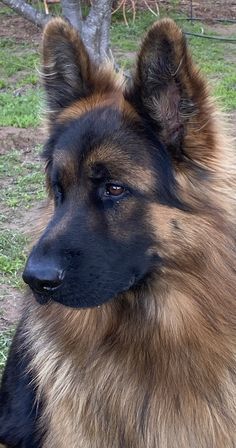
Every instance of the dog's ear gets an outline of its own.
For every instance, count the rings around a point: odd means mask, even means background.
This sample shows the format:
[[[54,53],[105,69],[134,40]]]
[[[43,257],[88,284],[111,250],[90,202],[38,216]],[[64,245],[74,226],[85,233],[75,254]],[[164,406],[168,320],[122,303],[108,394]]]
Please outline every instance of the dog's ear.
[[[46,95],[47,108],[49,113],[49,119],[53,120],[63,109],[71,104],[75,101],[88,96],[94,93],[104,93],[113,91],[116,87],[116,81],[114,71],[107,66],[103,67],[98,67],[92,62],[84,45],[77,31],[61,18],[57,18],[52,20],[46,25],[43,36],[42,61],[42,79]]]
[[[49,22],[45,28],[43,36],[43,49],[42,54],[43,58],[42,65],[42,73],[43,83],[46,93],[47,106],[52,115],[57,114],[61,110],[77,99],[86,96],[91,88],[90,83],[90,78],[91,64],[89,57],[82,41],[76,30],[74,29],[62,19],[58,18]]]
[[[211,119],[213,115],[213,107],[208,98],[207,85],[198,70],[193,63],[183,33],[171,19],[165,19],[155,23],[148,33],[141,47],[137,62],[137,67],[130,87],[126,93],[126,97],[134,106],[170,151],[173,157],[177,159],[182,158],[184,153],[188,157],[202,163],[207,162],[208,157],[213,158],[205,149],[214,147],[214,135]]]

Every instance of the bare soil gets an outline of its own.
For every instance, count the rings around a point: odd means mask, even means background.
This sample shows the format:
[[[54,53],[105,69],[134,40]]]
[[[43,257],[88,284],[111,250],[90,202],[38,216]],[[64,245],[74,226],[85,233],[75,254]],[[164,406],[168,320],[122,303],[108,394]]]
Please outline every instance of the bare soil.
[[[227,19],[236,20],[236,0],[200,0],[196,1],[192,0],[192,13],[193,17],[199,18],[211,21],[215,18],[220,19]],[[181,11],[185,13],[190,17],[191,11],[191,0],[179,0],[176,6],[173,6],[173,2],[167,1],[161,2],[161,4],[165,4],[171,9],[174,7],[176,11]]]
[[[13,287],[8,284],[0,283],[0,333],[6,330],[18,321],[20,314],[22,303],[22,298],[24,291]],[[14,218],[8,222],[7,227],[9,229],[22,229],[22,233],[30,238],[28,250],[29,250],[33,243],[33,239],[37,239],[39,234],[41,231],[41,219],[48,201],[46,200],[32,206],[30,209],[18,211],[18,213],[14,215]]]
[[[215,30],[215,33],[223,37],[230,37],[230,39],[233,35],[236,36],[236,23],[231,24],[227,24],[227,25],[217,22],[218,23],[211,24],[210,28],[212,32],[212,29]],[[206,26],[206,30],[208,30],[208,26]]]
[[[144,0],[136,0],[136,8],[142,9],[146,9],[146,3],[156,12],[156,5],[168,11],[172,11],[183,12],[190,16],[191,6],[192,2],[192,13],[193,17],[210,20],[214,18],[223,19],[236,19],[236,0],[193,0],[191,3],[191,0],[152,0],[147,0],[145,3]],[[132,0],[126,0],[127,9],[128,8],[132,9]],[[119,1],[117,1],[118,6]]]
[[[30,43],[34,45],[38,45],[40,41],[42,33],[42,30],[22,17],[19,16],[13,13],[8,14],[4,14],[1,18],[0,38],[9,38],[19,43],[23,43],[25,42]],[[0,4],[0,9],[5,7],[1,2]]]
[[[0,151],[0,155],[5,153],[15,148],[22,150],[25,155],[30,154],[35,146],[42,144],[45,138],[45,131],[41,128],[27,128],[27,129],[12,127],[0,127],[1,144]]]
[[[16,323],[19,318],[22,300],[22,292],[15,288],[8,286],[6,289],[6,285],[0,285],[0,294],[1,298],[0,305],[1,310],[0,319],[0,332],[7,330],[11,326]]]

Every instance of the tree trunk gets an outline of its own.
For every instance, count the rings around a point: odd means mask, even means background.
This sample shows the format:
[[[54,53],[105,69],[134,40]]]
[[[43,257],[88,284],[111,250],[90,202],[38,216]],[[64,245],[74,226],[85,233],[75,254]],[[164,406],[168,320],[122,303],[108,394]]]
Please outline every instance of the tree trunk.
[[[37,25],[38,26],[42,27],[53,17],[50,15],[48,15],[39,11],[23,0],[1,0],[5,5],[11,8],[19,14],[21,15],[31,22]]]
[[[82,33],[82,16],[81,5],[80,0],[61,0],[62,12],[64,17],[71,23],[73,27],[80,31],[81,35]]]
[[[109,58],[110,52],[110,34],[111,16],[112,6],[113,0],[94,0],[93,2],[86,20],[84,21],[82,31],[82,37],[88,51],[92,59],[98,64],[102,63],[105,59]]]
[[[91,58],[98,64],[110,57],[110,34],[111,16],[113,0],[93,0],[89,13],[86,19],[82,19],[81,4],[81,0],[61,0],[63,16],[79,31]],[[52,17],[52,16],[39,11],[24,0],[2,0],[4,4],[8,6],[21,15],[38,26],[43,27]]]

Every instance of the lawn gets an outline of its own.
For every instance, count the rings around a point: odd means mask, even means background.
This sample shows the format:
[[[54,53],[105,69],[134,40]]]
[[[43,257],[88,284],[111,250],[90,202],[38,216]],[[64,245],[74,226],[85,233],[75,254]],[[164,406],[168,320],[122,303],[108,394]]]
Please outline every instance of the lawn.
[[[0,267],[1,273],[0,284],[2,295],[0,303],[0,371],[3,366],[14,326],[14,322],[5,318],[6,309],[12,295],[21,296],[21,292],[24,288],[21,279],[21,273],[25,260],[29,238],[25,234],[27,212],[34,207],[37,202],[45,198],[44,177],[43,169],[39,156],[41,148],[38,138],[38,128],[43,107],[43,98],[37,71],[40,64],[38,40],[33,44],[27,40],[21,41],[10,35],[3,38],[0,45],[0,64],[1,68],[0,77],[0,126],[5,130],[10,128],[13,133],[19,128],[23,129],[21,137],[12,141],[8,135],[2,139],[5,151],[0,160],[0,175],[3,180],[0,201],[1,210],[0,257]],[[214,95],[223,109],[233,114],[236,110],[236,45],[223,42],[193,37],[188,39],[195,60],[208,78]],[[135,54],[142,37],[147,29],[155,20],[154,16],[148,12],[137,13],[135,22],[130,21],[130,27],[125,26],[121,13],[112,17],[111,39],[114,56],[120,67],[126,71],[131,69]],[[205,25],[199,22],[193,25],[185,21],[179,21],[185,30],[200,33]],[[30,142],[22,148],[22,136],[31,134]],[[207,26],[207,33],[216,35],[218,31],[215,26]],[[9,11],[6,7],[1,9],[1,21],[4,21],[4,14],[9,16]],[[229,37],[236,37],[236,28],[235,33],[230,32]]]

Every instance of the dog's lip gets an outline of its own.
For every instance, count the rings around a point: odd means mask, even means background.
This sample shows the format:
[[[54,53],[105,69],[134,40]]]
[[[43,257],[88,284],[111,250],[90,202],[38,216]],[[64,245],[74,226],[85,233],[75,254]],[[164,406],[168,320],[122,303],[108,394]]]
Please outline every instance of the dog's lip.
[[[43,290],[50,293],[51,292],[58,290],[61,286],[62,285],[60,285],[53,287],[49,287],[45,286],[44,285]],[[37,292],[39,293],[40,292],[36,291]]]
[[[41,304],[45,304],[52,300],[53,300],[52,294],[57,290],[59,289],[61,285],[59,285],[57,286],[52,288],[46,287],[43,288],[44,292],[40,291],[39,291],[36,289],[32,290],[33,294],[38,302]]]
[[[35,298],[40,305],[43,305],[48,303],[53,299],[48,295],[43,295],[42,293],[38,293],[35,291],[33,291],[33,294]]]

